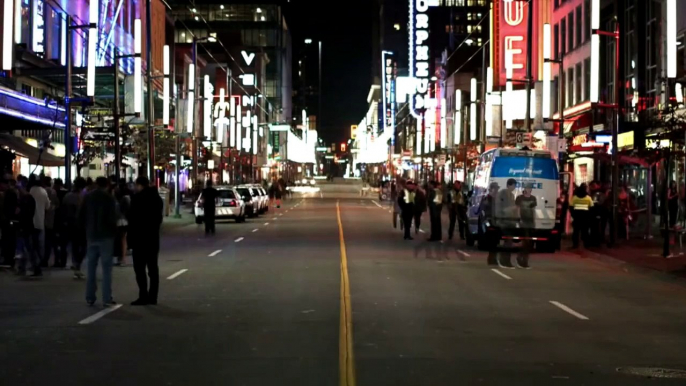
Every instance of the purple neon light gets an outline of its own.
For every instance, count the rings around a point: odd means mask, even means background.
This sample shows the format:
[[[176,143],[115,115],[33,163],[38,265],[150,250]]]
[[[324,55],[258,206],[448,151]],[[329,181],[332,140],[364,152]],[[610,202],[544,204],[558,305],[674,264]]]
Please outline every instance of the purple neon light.
[[[37,99],[34,99],[25,95],[25,94],[6,89],[0,88],[0,94],[6,95],[13,98],[19,99],[26,102],[31,103],[35,105],[45,107],[45,102]],[[61,107],[53,105],[48,105],[47,107],[53,109],[57,109],[64,112],[66,110]]]
[[[51,126],[54,124],[55,127],[65,128],[65,124],[61,122],[53,122],[52,120],[38,117],[19,112],[1,107],[0,108],[0,113],[2,113],[23,119]]]

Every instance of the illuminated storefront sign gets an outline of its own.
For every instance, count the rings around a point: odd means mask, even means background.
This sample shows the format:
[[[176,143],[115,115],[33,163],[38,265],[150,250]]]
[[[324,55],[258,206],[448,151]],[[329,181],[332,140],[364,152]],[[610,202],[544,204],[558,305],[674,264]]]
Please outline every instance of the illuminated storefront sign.
[[[33,5],[33,18],[32,47],[34,53],[40,54],[44,53],[45,28],[44,9],[44,2],[39,0],[34,0]]]
[[[382,54],[383,70],[384,74],[383,81],[382,99],[383,121],[384,132],[392,133],[395,126],[395,87],[396,67],[392,52],[384,51]]]
[[[420,117],[425,110],[428,103],[429,95],[429,79],[430,75],[429,66],[429,48],[428,44],[429,32],[429,19],[428,12],[429,4],[428,0],[410,0],[410,19],[409,48],[410,76],[415,78],[414,94],[411,98],[411,112],[416,118]]]
[[[501,0],[499,3],[500,22],[497,27],[501,49],[498,55],[500,74],[499,72],[500,85],[505,84],[507,78],[505,69],[506,59],[508,53],[512,55],[512,63],[513,79],[524,79],[526,75],[525,71],[526,55],[526,35],[527,17],[529,2],[521,1],[511,1]],[[533,43],[533,47],[537,47],[536,34],[530,38],[534,39]],[[532,71],[533,74],[538,73],[534,61]]]
[[[583,135],[578,135],[573,137],[572,141],[572,145],[575,146],[579,146],[587,142],[588,140],[588,135],[586,134],[581,134]]]
[[[225,99],[225,89],[220,87],[219,98],[219,102],[215,104],[214,109],[214,120],[213,124],[216,129],[216,142],[223,144],[224,140],[224,135],[230,125],[230,119],[226,115],[228,110],[230,113],[230,105]]]
[[[621,133],[618,135],[617,140],[617,145],[620,150],[633,148],[634,144],[634,133],[632,130],[631,132]]]

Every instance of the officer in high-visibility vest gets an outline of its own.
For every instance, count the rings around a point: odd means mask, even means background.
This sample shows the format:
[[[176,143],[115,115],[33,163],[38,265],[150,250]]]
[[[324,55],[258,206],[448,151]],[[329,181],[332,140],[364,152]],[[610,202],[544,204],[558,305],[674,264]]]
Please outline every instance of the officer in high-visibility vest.
[[[430,216],[431,234],[428,241],[442,241],[442,221],[441,216],[443,200],[443,195],[440,183],[436,181],[432,181],[430,184],[431,187],[428,196],[428,201]]]
[[[402,190],[398,196],[397,201],[401,211],[402,222],[404,229],[404,240],[413,240],[410,233],[412,221],[415,211],[416,186],[413,181],[410,180],[405,183],[405,189]]]
[[[573,248],[578,248],[579,244],[579,238],[580,236],[586,248],[589,242],[589,233],[590,211],[594,204],[593,199],[588,194],[586,183],[582,183],[576,190],[570,202],[570,207],[572,211],[573,223],[573,233],[572,238],[573,244]]]

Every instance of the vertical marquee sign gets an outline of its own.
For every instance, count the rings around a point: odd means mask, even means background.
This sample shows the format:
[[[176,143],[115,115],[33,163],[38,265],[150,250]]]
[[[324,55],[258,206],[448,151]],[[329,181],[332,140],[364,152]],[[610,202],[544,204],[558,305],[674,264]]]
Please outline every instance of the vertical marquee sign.
[[[382,108],[384,133],[392,134],[395,127],[395,94],[396,64],[392,52],[383,51],[382,56],[383,67],[382,69],[383,73]]]
[[[528,9],[530,2],[520,1],[511,1],[501,0],[497,3],[499,7],[496,11],[498,16],[495,21],[498,38],[499,48],[497,57],[499,72],[499,84],[504,85],[507,79],[506,72],[506,65],[507,53],[512,54],[513,79],[523,80],[526,76],[526,34],[528,18]],[[532,47],[537,47],[536,38],[538,37],[535,30],[533,36],[527,38],[534,39]],[[532,74],[537,74],[536,61],[533,62]]]
[[[409,61],[410,77],[415,79],[414,95],[410,99],[411,114],[417,118],[420,118],[428,105],[429,99],[429,83],[430,73],[429,68],[430,64],[429,53],[429,21],[428,12],[430,0],[410,0],[409,5],[409,23],[410,27],[409,36]]]

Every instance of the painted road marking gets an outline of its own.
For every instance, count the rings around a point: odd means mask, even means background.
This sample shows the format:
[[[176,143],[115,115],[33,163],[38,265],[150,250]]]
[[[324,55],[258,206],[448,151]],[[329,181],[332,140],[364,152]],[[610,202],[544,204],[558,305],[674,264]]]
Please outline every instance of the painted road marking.
[[[380,208],[384,209],[382,208],[384,207],[377,202],[378,201],[372,200],[373,203]]]
[[[493,268],[495,269],[491,269],[493,272],[504,278],[508,280],[512,280],[513,279],[509,276],[501,272],[497,269]]]
[[[222,252],[222,250],[217,250],[213,252],[208,255],[209,257],[213,257]]]
[[[576,311],[561,303],[556,301],[551,301],[549,302],[564,311],[574,316],[579,319],[584,320],[589,320],[589,318],[582,314],[577,312]]]
[[[280,213],[279,216],[283,216],[283,213]]]
[[[256,229],[253,229],[252,232],[254,233],[258,231],[257,227]]]
[[[420,234],[421,233],[425,233],[426,232],[422,229],[419,229]]]
[[[123,304],[118,304],[104,309],[92,315],[91,316],[80,321],[78,324],[85,325],[91,324],[108,314],[115,311],[123,306],[121,305]]]
[[[339,386],[356,386],[354,364],[352,318],[349,278],[348,273],[347,256],[342,222],[341,217],[339,201],[336,202],[337,219],[339,230],[341,265],[340,321],[339,332]]]
[[[179,276],[188,271],[188,269],[183,269],[171,275],[166,279],[168,280],[172,280]]]
[[[265,225],[263,226],[268,226],[269,224],[269,222],[267,222],[263,224]]]
[[[241,240],[244,240],[244,237],[240,237],[236,239],[233,241],[236,243],[243,241]]]
[[[278,218],[276,217],[275,216],[272,220],[276,221]]]
[[[471,257],[471,255],[459,249],[456,251],[466,257]]]

